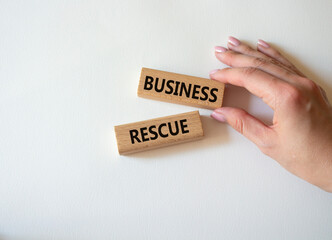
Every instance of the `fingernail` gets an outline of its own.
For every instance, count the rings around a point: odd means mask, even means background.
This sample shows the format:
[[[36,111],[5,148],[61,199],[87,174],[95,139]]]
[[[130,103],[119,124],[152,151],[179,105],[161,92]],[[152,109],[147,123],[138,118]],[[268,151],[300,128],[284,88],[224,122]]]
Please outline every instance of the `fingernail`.
[[[257,43],[262,46],[266,48],[270,47],[270,45],[264,41],[260,39],[259,39]]]
[[[218,71],[220,69],[215,69],[209,72],[211,73],[208,74],[212,75]]]
[[[215,46],[215,51],[220,53],[228,51],[226,50],[228,49],[220,46]]]
[[[214,112],[212,112],[211,117],[217,120],[218,121],[222,122],[226,122],[226,120],[225,116],[221,113],[219,109],[215,109],[217,110],[214,110]]]
[[[237,39],[231,36],[230,36],[228,40],[229,43],[235,46],[241,45],[240,44],[241,42]]]

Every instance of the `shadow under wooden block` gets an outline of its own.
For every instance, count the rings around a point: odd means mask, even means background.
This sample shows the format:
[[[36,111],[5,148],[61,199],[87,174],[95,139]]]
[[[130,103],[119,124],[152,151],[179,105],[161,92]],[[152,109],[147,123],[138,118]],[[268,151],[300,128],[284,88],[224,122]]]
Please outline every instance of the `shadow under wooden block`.
[[[208,116],[201,116],[202,123],[204,131],[204,138],[198,141],[181,144],[172,146],[165,148],[154,149],[154,150],[136,153],[132,155],[128,156],[129,157],[139,158],[143,160],[150,160],[177,155],[188,152],[197,152],[197,155],[203,149],[214,148],[212,147],[221,146],[229,142],[228,128],[227,124],[221,123],[215,120]]]

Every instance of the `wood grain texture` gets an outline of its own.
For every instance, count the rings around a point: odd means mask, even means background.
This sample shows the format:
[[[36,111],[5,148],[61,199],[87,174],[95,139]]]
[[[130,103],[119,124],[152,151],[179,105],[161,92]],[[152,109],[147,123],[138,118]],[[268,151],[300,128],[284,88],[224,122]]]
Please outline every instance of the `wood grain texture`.
[[[140,97],[163,101],[210,109],[218,108],[222,106],[224,91],[224,84],[214,80],[196,77],[180,74],[157,70],[146,68],[142,68],[141,73],[137,94]]]
[[[203,130],[200,116],[198,111],[191,112],[174,115],[158,118],[128,124],[120,125],[114,127],[116,136],[119,154],[123,155],[157,148],[190,141],[194,141],[203,137]]]

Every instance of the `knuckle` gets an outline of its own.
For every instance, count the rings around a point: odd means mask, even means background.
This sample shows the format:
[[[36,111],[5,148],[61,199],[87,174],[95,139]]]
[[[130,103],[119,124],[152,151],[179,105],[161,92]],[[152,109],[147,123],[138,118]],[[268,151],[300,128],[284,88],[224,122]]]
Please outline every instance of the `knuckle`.
[[[242,45],[241,51],[246,54],[250,54],[255,51],[256,50],[254,50],[250,47],[246,45]]]
[[[265,66],[268,62],[266,59],[262,58],[255,58],[254,57],[253,62],[254,67],[258,68],[261,67]]]
[[[283,66],[283,64],[279,61],[277,59],[271,58],[270,61],[272,64],[279,66]]]
[[[245,128],[245,124],[244,119],[246,114],[243,112],[239,112],[237,115],[237,117],[234,123],[234,126],[235,130],[242,134],[244,134]]]
[[[309,79],[305,78],[302,79],[304,80],[302,80],[305,87],[305,88],[311,92],[319,93],[317,92],[321,91],[319,89],[319,87],[316,83]]]
[[[297,87],[292,85],[287,85],[283,88],[282,93],[282,97],[287,105],[290,106],[297,106],[301,105],[306,104],[307,100],[304,95],[300,88]]]
[[[297,76],[294,74],[294,73],[287,69],[283,68],[280,69],[280,70],[282,73],[284,78],[287,79],[292,79]]]
[[[248,68],[243,68],[243,70],[242,70],[244,75],[246,76],[244,77],[249,77],[251,76],[258,71],[258,69],[254,67],[246,67]]]
[[[297,99],[301,97],[301,94],[298,88],[292,85],[289,85],[283,89],[283,92],[285,99],[291,99],[289,100]]]
[[[272,63],[280,67],[281,68],[288,70],[290,72],[296,73],[295,72],[291,65],[288,64],[284,62],[282,62],[276,59],[272,59],[271,62]]]
[[[284,69],[287,68],[285,69],[289,68],[282,63],[276,59],[273,58],[269,60],[271,64],[275,65],[283,69]]]
[[[238,119],[235,121],[235,125],[234,127],[239,133],[244,134],[244,123],[242,119]]]

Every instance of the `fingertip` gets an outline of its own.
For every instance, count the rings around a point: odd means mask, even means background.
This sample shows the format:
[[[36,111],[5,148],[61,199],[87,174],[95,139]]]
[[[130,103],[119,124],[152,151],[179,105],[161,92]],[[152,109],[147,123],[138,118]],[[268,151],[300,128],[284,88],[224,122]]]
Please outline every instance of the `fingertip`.
[[[229,36],[228,41],[228,43],[232,46],[239,46],[241,44],[240,40],[239,40],[236,38],[232,36]]]
[[[270,46],[268,43],[261,39],[258,39],[257,44],[257,46],[267,48],[271,47]]]
[[[221,109],[220,107],[219,109],[215,109],[211,114],[211,117],[220,122],[227,122],[226,118]]]
[[[220,46],[215,46],[215,48],[214,48],[216,53],[222,53],[227,51],[228,49],[224,47]]]
[[[218,69],[212,70],[209,74],[210,79],[217,81],[218,81],[225,84],[228,83],[227,75],[226,72],[232,68],[221,68],[223,69]]]
[[[218,69],[213,69],[215,70],[211,70],[209,73],[211,79],[214,75],[216,73],[220,70]]]

